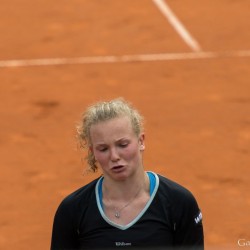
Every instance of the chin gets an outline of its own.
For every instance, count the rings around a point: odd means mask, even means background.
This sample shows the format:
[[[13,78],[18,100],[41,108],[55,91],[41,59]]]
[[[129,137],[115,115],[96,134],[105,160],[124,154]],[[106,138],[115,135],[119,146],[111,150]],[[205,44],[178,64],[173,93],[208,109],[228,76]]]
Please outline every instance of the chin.
[[[125,181],[129,176],[127,172],[123,171],[119,173],[114,173],[116,174],[112,173],[111,175],[111,178],[118,181]]]

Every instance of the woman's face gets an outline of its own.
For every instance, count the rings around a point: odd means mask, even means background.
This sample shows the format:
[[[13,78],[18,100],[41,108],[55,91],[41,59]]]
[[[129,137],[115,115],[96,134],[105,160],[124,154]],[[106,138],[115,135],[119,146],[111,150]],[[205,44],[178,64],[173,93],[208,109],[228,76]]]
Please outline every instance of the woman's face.
[[[139,137],[136,135],[132,127],[131,120],[125,116],[116,118],[93,125],[90,130],[91,143],[92,143],[91,149],[97,161],[100,165],[103,171],[104,176],[107,175],[111,178],[117,180],[125,179],[134,173],[137,169],[143,168],[142,163],[142,152],[140,152],[144,150],[144,134],[140,134]]]

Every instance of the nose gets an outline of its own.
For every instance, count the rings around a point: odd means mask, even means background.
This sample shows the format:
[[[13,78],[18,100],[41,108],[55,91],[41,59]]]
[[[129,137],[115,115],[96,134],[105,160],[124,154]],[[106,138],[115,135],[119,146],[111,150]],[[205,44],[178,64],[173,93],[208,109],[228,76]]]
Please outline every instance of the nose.
[[[117,162],[120,158],[116,148],[111,148],[110,151],[110,158],[112,162]]]

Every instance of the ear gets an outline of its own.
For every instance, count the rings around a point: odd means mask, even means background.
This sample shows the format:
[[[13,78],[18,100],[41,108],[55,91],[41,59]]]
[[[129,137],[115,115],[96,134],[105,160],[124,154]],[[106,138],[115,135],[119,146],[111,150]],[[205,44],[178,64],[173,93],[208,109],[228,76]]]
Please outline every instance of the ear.
[[[93,154],[94,153],[93,150],[93,146],[91,144],[88,148],[91,153]]]
[[[143,133],[141,133],[139,137],[139,139],[140,151],[143,151],[145,148],[145,143],[144,145],[145,138],[145,134]]]

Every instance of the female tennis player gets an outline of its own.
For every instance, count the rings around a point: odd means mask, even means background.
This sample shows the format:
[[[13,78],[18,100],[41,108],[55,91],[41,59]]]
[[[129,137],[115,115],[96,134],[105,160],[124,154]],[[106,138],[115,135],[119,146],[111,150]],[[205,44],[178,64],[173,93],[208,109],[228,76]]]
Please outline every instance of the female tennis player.
[[[143,118],[133,106],[123,99],[117,99],[107,102],[99,102],[89,107],[84,113],[80,124],[77,129],[80,143],[88,152],[87,161],[91,169],[95,172],[99,167],[103,174],[98,178],[67,196],[60,204],[55,215],[52,233],[51,250],[68,249],[118,249],[122,248],[135,249],[204,249],[204,243],[202,219],[202,215],[195,198],[187,189],[167,178],[156,173],[144,170],[143,159],[143,152],[145,148],[143,125]]]

